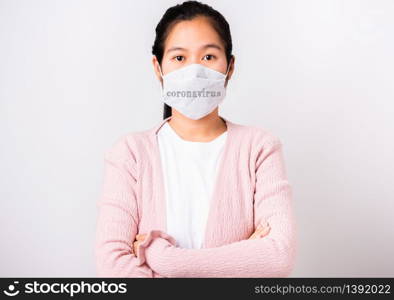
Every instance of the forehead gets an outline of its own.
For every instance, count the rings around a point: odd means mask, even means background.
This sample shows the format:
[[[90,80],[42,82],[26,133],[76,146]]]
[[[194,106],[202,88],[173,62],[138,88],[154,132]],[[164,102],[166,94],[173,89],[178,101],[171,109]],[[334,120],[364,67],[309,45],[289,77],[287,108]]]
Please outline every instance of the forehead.
[[[219,35],[208,18],[204,17],[197,17],[191,20],[183,20],[178,22],[171,27],[168,35],[165,42],[165,50],[172,47],[179,47],[184,48],[190,50],[195,50],[199,49],[203,46],[209,44],[217,44],[223,49],[224,45]]]

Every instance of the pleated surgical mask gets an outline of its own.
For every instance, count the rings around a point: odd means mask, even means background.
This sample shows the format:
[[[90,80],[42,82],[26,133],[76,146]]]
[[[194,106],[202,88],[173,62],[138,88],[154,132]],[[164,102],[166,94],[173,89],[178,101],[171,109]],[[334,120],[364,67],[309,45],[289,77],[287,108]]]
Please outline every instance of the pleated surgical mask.
[[[225,74],[199,64],[191,64],[164,75],[163,74],[159,65],[160,71],[162,78],[162,101],[168,105],[174,108],[187,117],[194,120],[202,118],[212,112],[225,98],[226,92],[225,82],[229,71],[229,66]]]

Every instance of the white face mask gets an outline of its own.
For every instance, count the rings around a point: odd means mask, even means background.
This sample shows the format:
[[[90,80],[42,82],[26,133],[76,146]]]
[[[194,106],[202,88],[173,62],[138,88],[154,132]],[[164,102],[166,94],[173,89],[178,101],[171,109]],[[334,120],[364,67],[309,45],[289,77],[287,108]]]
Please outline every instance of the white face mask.
[[[181,113],[191,119],[197,120],[211,113],[223,100],[226,94],[225,81],[229,70],[229,66],[225,74],[199,64],[191,64],[164,75],[163,75],[160,69],[163,81],[162,90],[162,101],[168,105],[174,108]]]

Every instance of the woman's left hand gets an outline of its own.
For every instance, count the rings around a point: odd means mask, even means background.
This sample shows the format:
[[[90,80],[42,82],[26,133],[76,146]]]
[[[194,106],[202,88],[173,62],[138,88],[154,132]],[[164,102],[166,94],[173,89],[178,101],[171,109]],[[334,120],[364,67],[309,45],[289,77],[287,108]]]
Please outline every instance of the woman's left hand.
[[[263,223],[265,224],[259,224],[256,229],[256,231],[248,238],[251,239],[262,238],[266,236],[270,231],[270,226],[268,222]]]
[[[136,257],[137,255],[138,257],[139,244],[143,242],[146,236],[146,234],[137,234],[136,237],[136,241],[133,242],[133,251]]]

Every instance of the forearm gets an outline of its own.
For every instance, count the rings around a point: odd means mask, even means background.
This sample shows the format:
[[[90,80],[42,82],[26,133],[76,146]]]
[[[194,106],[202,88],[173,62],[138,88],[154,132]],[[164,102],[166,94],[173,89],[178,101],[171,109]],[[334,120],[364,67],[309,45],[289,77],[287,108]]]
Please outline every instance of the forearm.
[[[157,238],[153,240],[145,251],[146,260],[151,269],[161,274],[166,277],[287,277],[291,272],[294,264],[296,243],[294,232],[292,227],[287,227],[285,231],[273,231],[265,237],[258,239],[250,239],[240,241],[214,248],[192,249],[187,249],[176,247],[163,238]]]
[[[136,181],[132,172],[127,167],[128,165],[126,160],[119,157],[119,153],[124,147],[123,143],[118,143],[113,150],[106,153],[105,158],[105,169],[103,187],[98,204],[97,202],[98,213],[95,246],[96,271],[98,276],[103,277],[152,277],[156,274],[145,264],[142,264],[139,258],[135,256],[132,245],[138,230],[137,207],[135,195],[135,189]]]
[[[96,270],[97,276],[102,277],[153,277],[153,271],[146,265],[139,265],[139,260],[134,254],[128,237],[134,235],[136,226],[130,222],[130,215],[116,207],[115,202],[105,198],[100,204],[99,216],[97,222],[96,242],[95,247]],[[113,218],[117,215],[117,219]]]
[[[96,257],[96,273],[98,277],[117,277],[130,278],[128,277],[137,278],[153,278],[153,271],[146,265],[138,266],[138,259],[132,254],[123,250],[118,250],[122,248],[121,244],[113,242],[110,245],[101,247],[100,251],[97,252]]]

